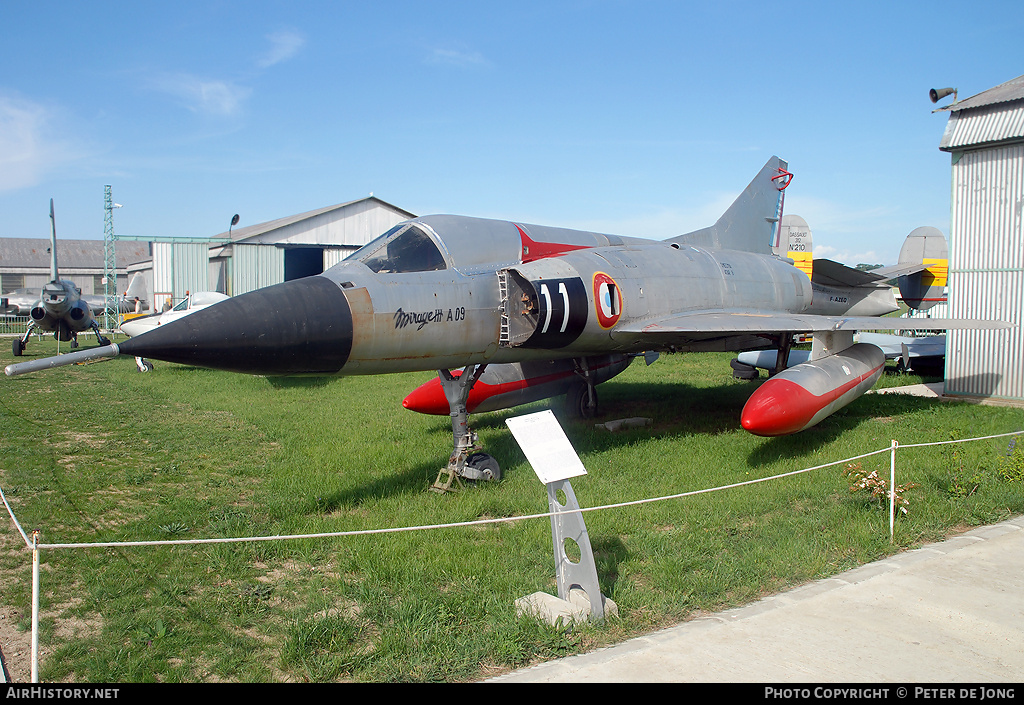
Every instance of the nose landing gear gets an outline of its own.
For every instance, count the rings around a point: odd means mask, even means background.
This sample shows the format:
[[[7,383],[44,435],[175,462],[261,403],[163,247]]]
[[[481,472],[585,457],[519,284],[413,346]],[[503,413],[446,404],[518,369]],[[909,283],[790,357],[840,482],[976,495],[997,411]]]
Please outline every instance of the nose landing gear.
[[[489,454],[480,452],[480,447],[477,443],[477,435],[469,428],[467,405],[469,393],[484,371],[486,364],[466,366],[459,375],[445,369],[438,370],[439,379],[449,405],[451,418],[453,437],[453,450],[446,467],[441,469],[431,489],[440,493],[448,492],[454,484],[461,487],[461,479],[476,481],[497,481],[501,479],[501,471],[498,462]]]

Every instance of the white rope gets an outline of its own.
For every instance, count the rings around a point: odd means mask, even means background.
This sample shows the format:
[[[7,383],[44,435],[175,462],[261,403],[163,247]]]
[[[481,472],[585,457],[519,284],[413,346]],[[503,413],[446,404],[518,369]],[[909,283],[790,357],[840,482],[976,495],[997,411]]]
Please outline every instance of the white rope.
[[[591,512],[640,505],[709,493],[776,480],[892,451],[892,446],[844,459],[775,475],[720,486],[656,497],[558,512],[552,512],[451,523],[348,531],[285,535],[195,539],[114,542],[56,543],[38,543],[36,549],[97,548],[143,546],[194,545],[344,537],[430,530],[515,522],[550,517],[555,514]],[[1023,432],[1019,431],[974,438],[918,444],[899,445],[899,449],[951,443],[961,443],[1017,435]],[[10,515],[30,550],[32,544],[18,522],[1,489],[0,494]]]
[[[6,496],[3,492],[2,488],[0,488],[0,499],[2,499],[4,505],[7,509],[8,513],[26,544],[26,546],[30,551],[32,548],[32,542],[27,535],[16,518],[10,505],[7,500]]]
[[[900,445],[900,448],[905,448],[922,447],[940,445],[990,439],[995,438],[1018,435],[1024,432],[1020,431],[1012,432],[965,439],[957,439],[945,441]]]
[[[296,539],[327,538],[429,530],[511,522],[550,517],[556,514],[583,513],[645,504],[724,490],[783,478],[889,451],[885,448],[858,456],[776,475],[720,486],[658,497],[563,511],[440,524],[403,527],[292,535],[262,536],[210,539],[187,539],[127,542],[39,544],[39,548],[84,548],[126,546],[141,546],[226,543]]]

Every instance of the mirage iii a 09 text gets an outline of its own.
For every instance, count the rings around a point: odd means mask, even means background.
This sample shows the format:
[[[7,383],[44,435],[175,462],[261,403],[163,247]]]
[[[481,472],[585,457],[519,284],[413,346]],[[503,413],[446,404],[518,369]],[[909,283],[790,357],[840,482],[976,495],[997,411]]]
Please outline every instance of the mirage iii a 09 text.
[[[662,241],[452,215],[425,216],[401,223],[326,272],[237,296],[119,344],[8,366],[8,376],[78,361],[122,354],[257,375],[359,375],[436,370],[439,378],[406,398],[408,409],[451,415],[454,451],[437,482],[446,487],[454,477],[489,479],[501,476],[497,462],[479,450],[467,422],[468,412],[501,409],[567,392],[580,413],[591,414],[596,404],[595,386],[624,370],[635,356],[659,352],[728,351],[774,348],[788,351],[795,333],[813,335],[811,359],[776,375],[750,398],[741,417],[743,428],[760,435],[779,435],[807,428],[866,391],[884,368],[884,355],[877,347],[852,342],[856,329],[896,329],[906,323],[878,317],[896,309],[895,297],[874,280],[855,277],[843,265],[829,266],[826,284],[813,283],[804,256],[773,253],[773,238],[778,236],[784,192],[792,177],[785,162],[773,156],[715,225]],[[930,242],[899,269],[904,296],[926,301],[943,287],[945,252],[936,255]],[[928,319],[927,328],[998,327],[984,322]]]

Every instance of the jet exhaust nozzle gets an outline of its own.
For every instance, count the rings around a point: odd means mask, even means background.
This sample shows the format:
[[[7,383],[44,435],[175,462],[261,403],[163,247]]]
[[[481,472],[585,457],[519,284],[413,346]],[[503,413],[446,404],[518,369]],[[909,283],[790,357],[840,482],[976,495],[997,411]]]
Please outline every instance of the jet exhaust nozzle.
[[[91,317],[91,314],[88,306],[83,302],[79,301],[70,309],[69,314],[70,318],[77,323],[87,320]]]

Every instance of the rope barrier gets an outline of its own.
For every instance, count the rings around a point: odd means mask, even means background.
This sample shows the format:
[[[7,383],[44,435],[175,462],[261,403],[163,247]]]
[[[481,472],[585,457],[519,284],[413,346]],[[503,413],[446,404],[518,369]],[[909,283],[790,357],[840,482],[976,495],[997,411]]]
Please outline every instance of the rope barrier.
[[[554,512],[541,513],[451,523],[333,532],[326,532],[299,534],[198,539],[185,539],[142,541],[57,543],[38,543],[36,549],[101,548],[122,547],[217,544],[346,537],[430,530],[515,522],[552,517]],[[647,504],[709,493],[781,479],[836,465],[844,464],[875,455],[894,452],[891,446],[843,459],[770,476],[720,486],[656,497],[582,508],[572,511],[580,513],[592,512]],[[969,442],[1018,435],[1020,431],[956,440],[900,445],[900,449]],[[33,544],[18,522],[1,489],[0,496],[28,549],[32,550]]]
[[[890,532],[892,536],[894,516],[893,502],[895,498],[895,456],[897,449],[970,442],[1019,435],[1021,431],[965,439],[902,445],[894,440],[888,447],[844,459],[761,478],[716,487],[612,504],[552,512],[451,523],[390,528],[288,535],[146,541],[39,544],[39,530],[33,531],[31,539],[27,536],[1,488],[0,497],[8,513],[32,554],[32,640],[31,682],[38,683],[38,605],[39,583],[39,550],[45,549],[96,548],[139,546],[193,545],[342,537],[418,531],[505,523],[551,517],[558,514],[591,512],[646,504],[704,494],[786,478],[888,452],[891,456],[890,497]]]
[[[16,518],[10,505],[7,500],[6,496],[0,487],[0,497],[18,531],[21,535],[26,544],[26,546],[30,551],[32,548],[32,542],[29,538]]]

